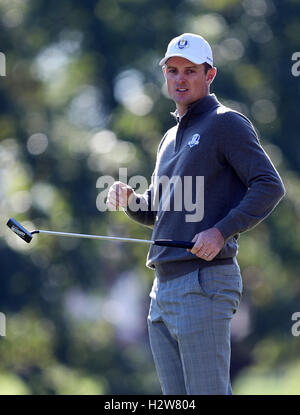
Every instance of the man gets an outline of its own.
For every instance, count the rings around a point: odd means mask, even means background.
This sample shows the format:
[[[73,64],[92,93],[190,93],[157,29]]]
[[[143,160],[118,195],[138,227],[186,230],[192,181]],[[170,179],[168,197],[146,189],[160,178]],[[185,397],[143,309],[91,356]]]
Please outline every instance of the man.
[[[147,266],[155,270],[155,279],[150,296],[151,302],[148,320],[150,343],[163,394],[231,394],[230,377],[230,322],[239,305],[242,289],[242,283],[239,266],[236,259],[239,234],[252,228],[267,217],[284,195],[284,186],[272,163],[262,148],[252,125],[248,119],[241,114],[222,105],[210,91],[210,86],[216,75],[211,48],[201,36],[186,33],[170,41],[165,57],[160,61],[170,96],[176,105],[175,117],[178,124],[166,133],[159,146],[151,185],[144,195],[137,195],[132,188],[121,182],[114,183],[109,192],[107,202],[112,208],[124,207],[127,215],[145,225],[153,227],[153,239],[182,239],[194,242],[192,250],[152,246],[148,252]],[[168,188],[169,208],[164,210],[166,187],[162,187],[161,177],[176,178]],[[187,207],[188,197],[194,202],[194,215]],[[183,201],[181,210],[174,207],[178,201]],[[192,186],[188,184],[188,178],[192,178]]]

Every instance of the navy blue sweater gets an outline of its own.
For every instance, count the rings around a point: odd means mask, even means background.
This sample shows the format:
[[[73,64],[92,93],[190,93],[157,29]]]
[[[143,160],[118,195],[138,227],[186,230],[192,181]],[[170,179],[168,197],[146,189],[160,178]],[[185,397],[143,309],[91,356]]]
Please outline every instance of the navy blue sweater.
[[[128,208],[126,212],[131,218],[147,226],[153,227],[152,239],[170,239],[191,241],[196,234],[212,227],[217,227],[225,239],[223,248],[213,261],[206,261],[199,258],[183,249],[152,245],[149,250],[146,265],[156,270],[157,276],[162,280],[172,279],[201,267],[231,262],[238,252],[238,235],[252,228],[267,217],[285,194],[285,189],[278,173],[260,144],[256,133],[250,121],[240,113],[222,105],[213,93],[192,104],[180,122],[165,134],[158,148],[156,163],[151,185],[144,195],[138,195],[141,208],[135,212]],[[165,187],[163,179],[170,178],[172,184]]]

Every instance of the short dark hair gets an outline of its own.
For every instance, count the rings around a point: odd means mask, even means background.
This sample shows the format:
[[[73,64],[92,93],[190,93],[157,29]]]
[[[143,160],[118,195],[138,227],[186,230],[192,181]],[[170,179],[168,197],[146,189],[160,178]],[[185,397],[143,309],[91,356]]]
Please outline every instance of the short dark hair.
[[[204,71],[206,75],[208,71],[208,70],[212,68],[212,66],[206,62],[203,63],[204,67]]]

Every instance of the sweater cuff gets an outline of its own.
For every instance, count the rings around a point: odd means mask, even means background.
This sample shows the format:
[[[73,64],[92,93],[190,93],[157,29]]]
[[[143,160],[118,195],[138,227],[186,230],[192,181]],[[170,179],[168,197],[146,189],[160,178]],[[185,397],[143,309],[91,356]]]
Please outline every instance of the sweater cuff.
[[[127,208],[123,208],[126,215],[130,218],[144,225],[152,228],[155,222],[156,212],[152,212],[149,208],[147,200],[144,196],[136,193],[128,205]]]
[[[230,225],[230,223],[223,220],[221,220],[221,221],[214,225],[214,227],[218,229],[222,235],[224,239],[224,243],[225,243],[232,237],[237,234],[239,233],[235,231],[234,231]]]

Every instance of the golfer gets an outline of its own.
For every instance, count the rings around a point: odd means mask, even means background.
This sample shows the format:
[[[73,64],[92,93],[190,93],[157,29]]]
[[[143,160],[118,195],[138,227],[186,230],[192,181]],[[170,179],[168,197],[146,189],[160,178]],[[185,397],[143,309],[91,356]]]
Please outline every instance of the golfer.
[[[284,186],[270,159],[263,149],[251,123],[244,115],[225,106],[210,91],[210,86],[216,76],[211,47],[202,36],[186,33],[170,41],[164,58],[160,61],[170,97],[176,104],[174,115],[176,125],[167,131],[159,145],[151,186],[144,194],[136,194],[132,188],[122,182],[115,182],[109,190],[107,204],[112,208],[122,207],[129,217],[145,225],[153,227],[152,239],[182,239],[194,242],[193,248],[189,250],[151,245],[146,264],[155,271],[148,321],[150,344],[163,394],[232,394],[230,379],[230,322],[237,310],[242,292],[242,280],[237,259],[239,234],[249,230],[266,218],[285,194]],[[162,177],[169,178],[172,183],[168,186],[163,186]]]

